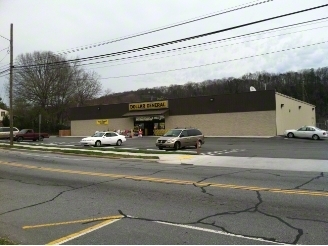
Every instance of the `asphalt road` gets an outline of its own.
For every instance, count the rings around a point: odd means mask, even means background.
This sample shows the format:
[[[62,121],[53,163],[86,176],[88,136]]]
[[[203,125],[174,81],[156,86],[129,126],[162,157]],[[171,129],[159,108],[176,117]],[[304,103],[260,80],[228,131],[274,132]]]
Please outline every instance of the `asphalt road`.
[[[212,244],[328,244],[328,184],[327,173],[299,172],[283,171],[173,165],[127,160],[112,160],[44,153],[9,151],[0,150],[0,177],[1,189],[0,204],[0,236],[7,236],[20,244]]]
[[[206,138],[206,143],[202,146],[201,153],[205,155],[220,156],[258,157],[279,158],[313,159],[328,160],[328,139],[316,141],[309,139],[290,139],[282,137],[275,137],[271,138]],[[79,148],[94,148],[92,147],[84,147],[79,145],[80,138],[68,137],[53,137],[46,139],[41,143],[39,142],[27,141],[21,143],[28,144],[33,144],[67,146]],[[128,139],[120,148],[149,149],[156,149],[155,144],[156,138],[152,137],[144,137],[142,138],[138,138]],[[185,149],[189,151],[195,151],[197,150],[193,147]]]

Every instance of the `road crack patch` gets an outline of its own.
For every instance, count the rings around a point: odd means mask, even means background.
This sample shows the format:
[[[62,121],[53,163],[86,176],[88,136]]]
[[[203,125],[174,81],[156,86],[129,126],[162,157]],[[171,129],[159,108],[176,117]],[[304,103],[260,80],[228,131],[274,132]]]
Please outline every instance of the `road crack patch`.
[[[92,184],[80,187],[78,187],[66,190],[63,191],[58,193],[57,195],[50,199],[45,201],[33,204],[19,208],[10,210],[2,213],[0,213],[0,216],[6,214],[11,213],[17,211],[23,210],[24,209],[33,207],[48,203],[53,201],[59,197],[63,194],[67,192],[69,192],[81,189],[92,186],[97,185],[103,183],[109,182],[110,181],[106,181],[102,182],[94,183]]]
[[[316,179],[319,179],[324,177],[324,173],[322,172],[321,171],[320,175],[317,176],[304,183],[300,185],[295,187],[294,189],[300,189],[301,187],[310,183]]]

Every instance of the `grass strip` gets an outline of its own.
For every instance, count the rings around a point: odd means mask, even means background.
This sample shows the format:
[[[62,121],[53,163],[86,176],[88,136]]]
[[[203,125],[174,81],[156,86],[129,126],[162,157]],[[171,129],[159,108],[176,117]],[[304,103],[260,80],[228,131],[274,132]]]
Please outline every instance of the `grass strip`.
[[[149,156],[133,155],[129,155],[110,153],[101,153],[93,151],[85,151],[75,150],[69,149],[71,150],[65,149],[53,149],[37,148],[33,148],[25,146],[14,146],[2,145],[0,148],[9,149],[18,149],[33,150],[49,152],[56,153],[62,153],[78,155],[90,156],[99,157],[105,157],[114,159],[129,158],[149,159],[159,159],[159,157],[157,156]]]

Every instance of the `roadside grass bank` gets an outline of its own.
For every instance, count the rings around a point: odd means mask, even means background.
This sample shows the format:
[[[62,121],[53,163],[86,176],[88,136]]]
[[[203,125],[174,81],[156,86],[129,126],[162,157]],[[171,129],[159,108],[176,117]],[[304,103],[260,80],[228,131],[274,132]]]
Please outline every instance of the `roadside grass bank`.
[[[78,149],[75,150],[73,149],[55,148],[49,149],[45,147],[43,148],[35,148],[27,146],[17,146],[1,145],[0,148],[8,150],[12,149],[15,150],[19,149],[26,150],[34,150],[53,153],[61,153],[74,155],[98,157],[104,157],[114,159],[130,158],[149,159],[159,159],[159,156],[151,155],[137,155],[117,154],[109,152],[110,150],[108,150],[107,149],[108,153],[92,151],[93,150],[87,151],[82,151]]]
[[[66,148],[73,149],[71,148],[78,150],[76,151],[86,152],[89,148],[91,152],[98,151],[118,152],[118,153],[122,152],[126,152],[140,154],[157,154],[155,155],[162,154],[168,155],[172,154],[197,155],[197,150],[193,151],[189,151],[177,150],[179,151],[171,150],[161,150],[141,149],[126,148],[106,147],[98,147],[96,148],[92,147],[88,148],[88,147],[84,148],[80,148],[76,146],[69,146],[71,147],[66,146],[62,146],[61,148],[57,147],[59,149],[68,149]],[[35,149],[39,148],[46,147],[56,148],[55,146],[41,145],[36,145]],[[32,146],[25,145],[25,146],[16,144],[12,147],[28,147],[32,148]],[[9,146],[9,144],[4,144],[1,146]]]

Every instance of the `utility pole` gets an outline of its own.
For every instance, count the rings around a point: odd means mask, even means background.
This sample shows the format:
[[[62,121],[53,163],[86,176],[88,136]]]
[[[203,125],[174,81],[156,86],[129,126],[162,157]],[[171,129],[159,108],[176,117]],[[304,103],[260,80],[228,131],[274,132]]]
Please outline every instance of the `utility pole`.
[[[304,102],[305,100],[305,82],[303,78],[302,83],[302,98]]]
[[[10,106],[10,146],[13,146],[13,24],[11,24],[10,27],[10,71],[9,84],[10,88],[9,88]]]

